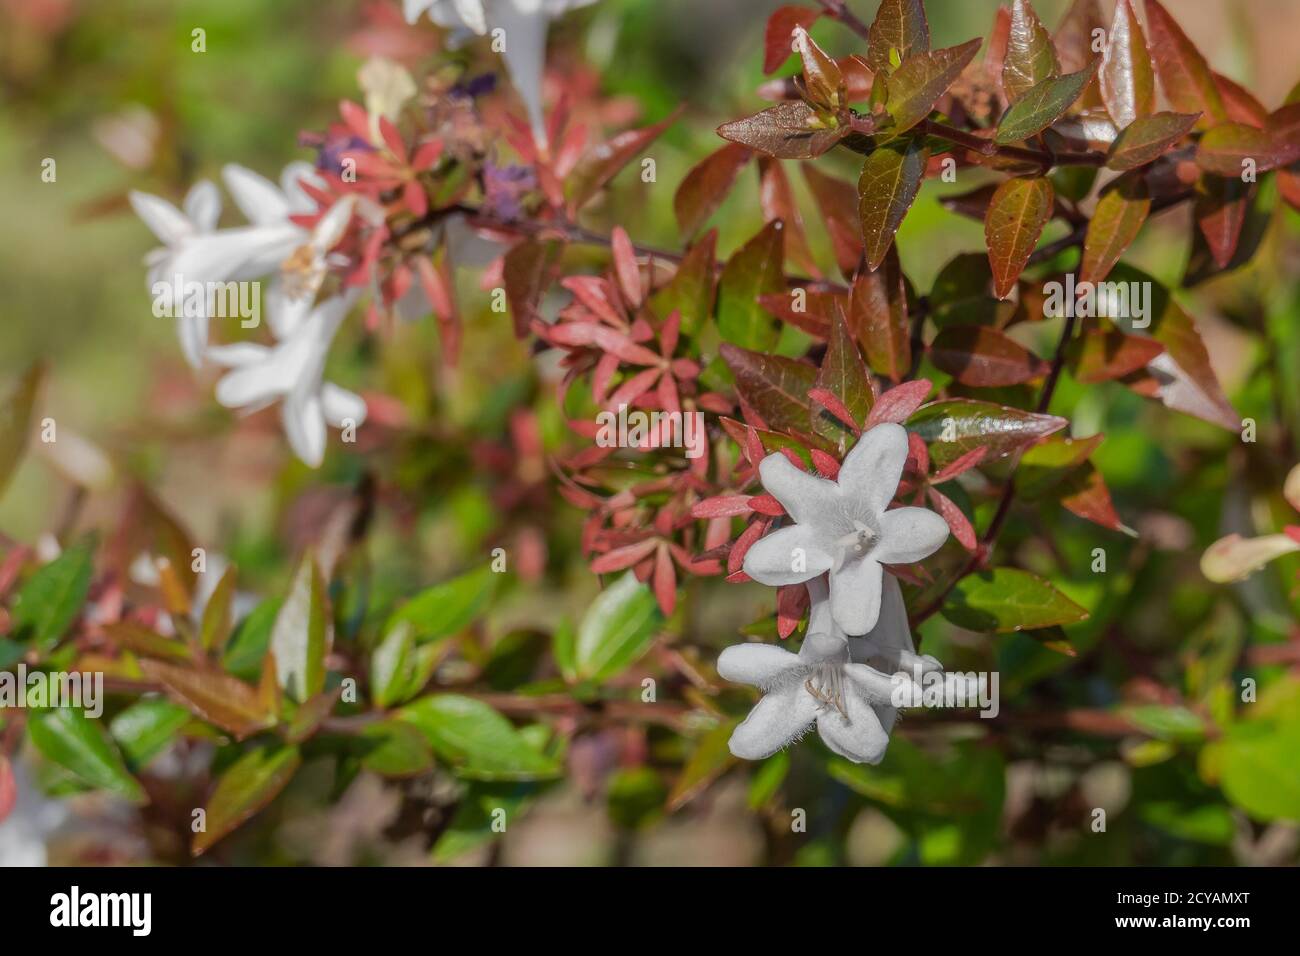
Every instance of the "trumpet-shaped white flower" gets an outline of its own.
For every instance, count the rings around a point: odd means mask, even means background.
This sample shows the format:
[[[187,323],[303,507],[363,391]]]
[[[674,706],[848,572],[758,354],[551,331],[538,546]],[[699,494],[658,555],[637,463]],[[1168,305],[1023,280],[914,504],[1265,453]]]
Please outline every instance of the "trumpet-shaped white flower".
[[[192,187],[184,199],[182,209],[157,196],[137,191],[129,192],[129,200],[135,212],[164,245],[146,254],[147,283],[152,290],[156,282],[169,283],[177,272],[174,263],[179,258],[186,258],[197,237],[213,234],[221,211],[220,193],[212,182],[202,179]],[[179,337],[184,355],[192,367],[201,365],[203,351],[207,344],[209,319],[206,304],[202,308],[186,315],[184,309],[177,308]]]
[[[815,724],[823,741],[832,751],[854,762],[876,764],[883,758],[897,714],[891,702],[899,681],[913,682],[910,675],[942,669],[936,659],[915,655],[898,580],[887,574],[881,611],[877,624],[865,638],[849,638],[834,622],[825,577],[812,578],[807,584],[812,602],[808,632],[797,655],[770,644],[743,644],[726,648],[718,659],[717,672],[726,679],[754,685],[765,693],[748,717],[734,731],[728,744],[733,754],[744,759],[763,759],[797,740]]]
[[[596,0],[403,0],[407,22],[415,23],[425,11],[433,22],[465,34],[483,35],[500,30],[505,62],[514,85],[525,103],[535,135],[539,142],[545,142],[541,95],[548,23],[570,10],[591,4]]]
[[[941,516],[924,508],[906,507],[889,510],[907,458],[907,432],[897,424],[883,423],[864,433],[845,459],[836,482],[808,474],[777,452],[763,459],[759,467],[763,487],[779,501],[795,523],[760,539],[746,553],[743,569],[753,579],[771,586],[794,585],[829,572],[830,606],[836,625],[849,635],[864,635],[876,626],[881,606],[883,564],[905,564],[922,560],[941,547],[950,530]]]
[[[214,362],[232,369],[217,384],[216,396],[221,405],[253,412],[279,400],[284,428],[292,449],[309,467],[319,467],[324,455],[327,423],[335,427],[360,426],[367,416],[364,399],[352,392],[322,380],[325,359],[335,333],[355,299],[354,294],[332,298],[310,309],[289,335],[272,347],[245,342],[210,348],[208,354]]]

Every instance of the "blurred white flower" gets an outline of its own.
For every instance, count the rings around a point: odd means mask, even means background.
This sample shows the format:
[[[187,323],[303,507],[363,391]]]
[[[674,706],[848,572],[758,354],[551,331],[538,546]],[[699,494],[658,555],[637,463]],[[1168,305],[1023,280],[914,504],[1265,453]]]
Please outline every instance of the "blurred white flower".
[[[157,282],[169,283],[177,272],[176,261],[193,262],[192,249],[199,237],[212,235],[221,212],[221,196],[214,184],[202,179],[191,188],[183,202],[183,211],[164,199],[147,193],[131,191],[129,197],[132,208],[164,245],[146,254],[145,262],[148,267],[147,282],[151,290]],[[207,302],[197,314],[182,314],[186,311],[178,308],[178,331],[183,353],[192,367],[199,367],[208,337],[208,317]]]
[[[938,549],[949,535],[948,524],[937,514],[924,508],[906,507],[887,510],[895,494],[906,461],[908,444],[905,430],[899,425],[885,422],[865,432],[846,457],[835,482],[805,472],[780,453],[771,454],[759,464],[762,486],[781,503],[795,523],[759,539],[747,552],[742,568],[753,579],[773,587],[800,583],[829,572],[830,606],[837,626],[850,635],[863,635],[875,628],[881,608],[883,564],[907,564],[922,560]]]
[[[452,28],[462,35],[484,35],[499,30],[506,65],[513,83],[525,103],[535,135],[539,143],[545,142],[541,95],[548,23],[570,10],[589,5],[596,0],[403,0],[407,22],[414,23],[427,11],[429,18],[440,26]]]
[[[63,802],[49,799],[33,785],[21,760],[14,760],[10,765],[16,790],[16,801],[11,812],[0,824],[0,868],[13,867],[34,867],[47,865],[46,839],[68,819],[69,813]]]
[[[354,294],[331,298],[309,310],[299,323],[276,345],[269,347],[248,342],[210,348],[207,355],[216,363],[232,369],[219,380],[215,397],[224,406],[253,412],[279,400],[284,428],[293,451],[309,466],[318,468],[324,456],[327,422],[334,427],[360,426],[366,418],[366,404],[359,395],[322,380],[325,358],[336,331],[355,300]]]

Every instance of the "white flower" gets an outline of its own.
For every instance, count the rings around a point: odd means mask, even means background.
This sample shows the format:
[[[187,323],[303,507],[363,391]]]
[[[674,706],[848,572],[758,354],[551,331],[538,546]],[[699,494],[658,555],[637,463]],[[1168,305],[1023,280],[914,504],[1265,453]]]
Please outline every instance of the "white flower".
[[[795,523],[759,539],[746,553],[743,569],[752,579],[773,586],[797,584],[829,572],[830,606],[836,625],[849,635],[864,635],[876,626],[881,606],[883,564],[907,564],[922,560],[942,546],[949,529],[942,517],[926,508],[908,507],[887,510],[895,494],[909,449],[904,428],[887,422],[867,431],[845,458],[836,482],[808,474],[777,452],[764,458],[759,467],[763,487],[780,502]]]
[[[249,342],[210,348],[208,354],[218,364],[232,368],[218,383],[215,396],[223,406],[254,411],[280,400],[283,426],[293,451],[310,467],[319,467],[324,455],[327,422],[334,427],[359,426],[365,421],[367,408],[361,396],[322,380],[324,362],[333,337],[355,299],[354,294],[329,299],[309,310],[288,336],[271,348]]]
[[[548,22],[573,9],[588,5],[596,0],[403,0],[407,22],[414,23],[427,11],[430,19],[438,25],[481,36],[498,29],[502,31],[506,65],[514,85],[526,105],[535,135],[539,142],[545,142],[541,95]]]
[[[146,254],[145,262],[148,267],[147,281],[151,290],[157,282],[170,283],[177,272],[174,265],[176,259],[182,257],[183,249],[187,254],[196,237],[212,234],[221,213],[221,199],[215,185],[207,180],[200,180],[190,189],[183,203],[183,211],[160,197],[136,191],[129,192],[129,200],[135,212],[164,245]],[[177,308],[179,337],[184,355],[193,368],[200,365],[208,334],[208,315],[205,302],[198,314],[185,314],[185,310]]]
[[[808,630],[798,655],[767,644],[744,644],[726,648],[718,659],[717,671],[724,679],[755,685],[765,692],[762,698],[729,739],[730,752],[744,759],[761,760],[797,740],[815,723],[822,740],[834,752],[854,762],[876,764],[883,758],[897,714],[891,703],[898,682],[913,681],[909,674],[941,669],[936,659],[915,655],[898,581],[889,574],[884,585],[884,601],[877,625],[865,638],[848,638],[833,620],[824,576],[807,582],[812,605]],[[893,677],[876,667],[887,668]]]

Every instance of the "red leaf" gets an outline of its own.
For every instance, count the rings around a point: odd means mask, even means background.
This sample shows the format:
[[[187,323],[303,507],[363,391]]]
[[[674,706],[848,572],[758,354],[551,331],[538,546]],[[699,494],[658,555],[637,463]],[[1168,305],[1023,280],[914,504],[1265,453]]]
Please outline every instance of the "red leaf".
[[[653,587],[658,604],[665,617],[670,617],[675,609],[677,595],[676,572],[667,546],[661,544],[657,553]]]
[[[857,191],[852,184],[823,173],[811,163],[802,163],[802,167],[805,179],[817,205],[827,229],[838,265],[845,276],[850,276],[855,272],[861,259],[863,247],[861,230],[856,213],[858,201]]]
[[[1002,387],[1024,383],[1043,376],[1048,372],[1048,364],[1003,333],[991,328],[976,326],[950,326],[940,331],[930,348],[930,357],[935,366],[953,376],[958,382],[975,387]]]
[[[709,519],[747,514],[752,510],[749,503],[751,496],[739,495],[721,495],[699,501],[692,507],[691,512],[692,517],[704,519]]]
[[[640,272],[634,248],[625,230],[620,226],[615,226],[611,234],[611,246],[616,275],[622,292],[625,299],[634,310],[640,306],[642,299]]]
[[[891,245],[880,267],[874,270],[862,269],[855,277],[850,295],[848,317],[850,327],[863,346],[867,362],[874,371],[896,382],[901,380],[912,366],[911,331],[907,305],[905,280],[900,266],[896,248]]]
[[[895,235],[917,195],[924,177],[929,154],[922,138],[892,141],[873,150],[864,162],[858,184],[858,210],[867,265],[873,271],[880,266],[893,243]]]
[[[812,159],[830,150],[852,131],[849,126],[830,127],[823,125],[816,112],[802,100],[789,100],[747,117],[724,124],[717,129],[718,135],[731,142],[743,145],[765,155],[788,159]]]
[[[16,804],[17,797],[15,776],[8,758],[0,753],[0,823],[3,823],[10,814]]]
[[[883,393],[872,409],[864,430],[868,430],[875,425],[888,422],[901,423],[910,417],[926,399],[933,387],[932,383],[924,378],[903,383]]]
[[[1109,186],[1102,194],[1087,227],[1079,276],[1079,282],[1097,283],[1104,280],[1137,236],[1150,213],[1151,201],[1144,179],[1139,175],[1129,174]]]
[[[591,562],[591,571],[596,574],[603,574],[626,569],[640,561],[656,549],[658,542],[654,537],[617,548],[599,556]]]
[[[955,537],[967,550],[974,551],[977,545],[977,539],[973,528],[969,520],[957,505],[943,493],[932,487],[926,490],[930,498],[936,506]]]
[[[783,517],[786,513],[784,508],[776,498],[768,494],[764,494],[748,498],[748,506],[752,511],[773,517]]]
[[[836,395],[827,389],[816,388],[810,390],[808,394],[811,399],[821,405],[847,427],[857,432],[859,428],[848,408],[844,405]]]
[[[759,158],[760,180],[760,205],[766,222],[781,221],[784,227],[786,257],[815,278],[819,278],[821,274],[809,249],[801,213],[780,160],[764,156]]]
[[[552,278],[552,269],[559,256],[559,243],[530,239],[517,244],[506,253],[503,266],[503,275],[507,299],[511,312],[516,337],[523,338],[536,314],[537,304]]]
[[[1028,0],[1015,0],[1012,10],[1005,56],[1001,73],[1003,87],[1010,102],[1014,103],[1024,96],[1028,91],[1059,74],[1059,66],[1051,36],[1041,22]]]
[[[810,603],[806,586],[802,584],[778,587],[777,600],[778,634],[781,639],[788,638],[798,627]]]
[[[1155,81],[1151,62],[1146,50],[1145,37],[1129,0],[1119,0],[1100,69],[1100,87],[1104,103],[1117,128],[1123,130],[1138,118],[1152,114],[1155,106]]]
[[[1212,176],[1203,176],[1197,186],[1193,212],[1198,226],[1207,243],[1214,262],[1220,268],[1226,268],[1233,260],[1247,216],[1254,184],[1245,184],[1239,179],[1231,179]]]
[[[933,51],[919,52],[909,56],[888,79],[889,96],[886,107],[895,124],[891,132],[899,135],[927,118],[937,101],[957,79],[978,51],[983,41],[975,38],[961,45]]]
[[[1089,330],[1071,343],[1068,353],[1072,374],[1080,383],[1091,384],[1121,378],[1145,368],[1152,360],[1165,351],[1163,346],[1154,339],[1142,336],[1127,335],[1116,330]]]
[[[1015,177],[1004,182],[993,195],[985,221],[985,234],[994,281],[996,298],[1008,298],[1031,255],[1046,224],[1052,216],[1055,199],[1050,181],[1046,177],[1023,178]]]
[[[1122,531],[1126,528],[1115,510],[1109,491],[1099,471],[1089,463],[1083,466],[1077,475],[1067,479],[1066,486],[1071,490],[1060,499],[1063,506],[1076,515],[1110,530]]]
[[[810,427],[811,406],[807,397],[809,390],[814,387],[816,372],[811,366],[780,356],[762,354],[724,343],[719,351],[734,375],[737,392],[747,405],[755,410],[769,429],[806,435]]]
[[[574,213],[584,205],[629,162],[662,134],[665,129],[674,122],[680,113],[680,108],[658,123],[641,129],[626,131],[595,147],[585,155],[568,179],[570,210]]]
[[[744,146],[728,143],[695,165],[681,182],[674,196],[674,212],[682,235],[686,237],[694,235],[717,209],[732,188],[739,173],[751,158],[752,152]]]
[[[1148,48],[1155,66],[1156,73],[1166,97],[1175,110],[1185,113],[1203,113],[1206,118],[1222,122],[1228,119],[1227,111],[1212,73],[1204,57],[1158,0],[1145,0],[1148,29]]]
[[[988,451],[986,447],[981,446],[963,454],[936,473],[930,480],[931,484],[940,484],[950,480],[975,467],[984,459]]]
[[[812,449],[810,453],[816,469],[822,476],[832,480],[837,478],[841,466],[839,461],[829,454],[818,449]]]
[[[796,27],[809,28],[819,18],[821,11],[793,5],[780,7],[772,13],[768,19],[765,32],[763,72],[769,74],[773,72],[785,62],[793,52],[792,34]]]

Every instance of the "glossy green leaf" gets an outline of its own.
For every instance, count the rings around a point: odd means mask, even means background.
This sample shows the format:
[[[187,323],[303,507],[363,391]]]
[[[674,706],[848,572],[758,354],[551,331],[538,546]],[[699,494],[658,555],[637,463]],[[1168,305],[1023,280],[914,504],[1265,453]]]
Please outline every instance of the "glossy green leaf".
[[[905,423],[909,431],[914,431],[929,445],[932,462],[941,467],[980,447],[988,449],[984,461],[991,462],[1021,450],[1040,439],[1065,428],[1069,421],[1060,417],[1033,413],[995,403],[962,399],[953,399],[928,404],[917,410]]]
[[[432,769],[434,762],[432,752],[423,734],[414,725],[398,720],[386,720],[366,725],[358,736],[365,750],[360,762],[366,769],[389,778],[401,778],[415,776]]]
[[[81,611],[89,590],[93,569],[94,545],[88,538],[69,548],[52,561],[38,568],[20,588],[13,604],[11,631],[19,640],[28,641],[40,652],[48,652],[58,644]]]
[[[1033,629],[1076,623],[1089,617],[1087,612],[1053,587],[1050,582],[1029,572],[1012,568],[997,568],[966,576],[953,588],[941,609],[942,615],[951,622],[969,630],[1005,632]]]
[[[390,631],[403,622],[410,624],[417,643],[428,643],[459,634],[477,619],[488,605],[495,591],[499,578],[487,565],[438,584],[421,592],[400,607],[389,619],[386,630]]]
[[[900,134],[926,119],[939,99],[957,79],[974,57],[982,42],[978,38],[957,46],[933,51],[916,53],[904,60],[888,81],[889,92],[887,109],[894,122],[893,133]]]
[[[999,122],[995,143],[1010,144],[1026,140],[1051,126],[1076,102],[1096,72],[1099,63],[1095,61],[1081,71],[1046,80],[1031,89],[1010,106]]]
[[[718,329],[724,340],[744,348],[767,351],[774,347],[779,337],[778,325],[758,301],[761,295],[781,292],[785,290],[784,272],[783,230],[780,221],[770,223],[732,255],[723,270],[718,289],[717,319]]]
[[[176,739],[180,731],[192,718],[187,709],[161,697],[147,697],[139,700],[115,716],[110,724],[110,731],[132,768],[138,770],[144,767]]]
[[[458,774],[467,778],[483,780],[530,780],[550,778],[560,774],[560,767],[556,761],[532,746],[506,718],[488,704],[473,698],[452,694],[436,694],[421,699],[403,708],[397,715],[421,731],[437,755],[454,766]]]
[[[600,593],[593,601],[578,626],[575,648],[576,677],[601,683],[620,674],[649,650],[663,621],[650,588],[637,580],[633,572],[628,572]]]
[[[137,804],[145,803],[147,798],[143,789],[126,768],[121,755],[100,724],[77,708],[61,707],[34,714],[28,722],[28,734],[33,744],[44,757],[70,772],[81,781],[92,788],[108,791]]]
[[[288,594],[278,613],[270,638],[270,650],[274,654],[279,685],[294,700],[301,703],[321,692],[325,681],[325,660],[332,646],[333,629],[324,583],[313,556],[309,553],[301,560]]]

